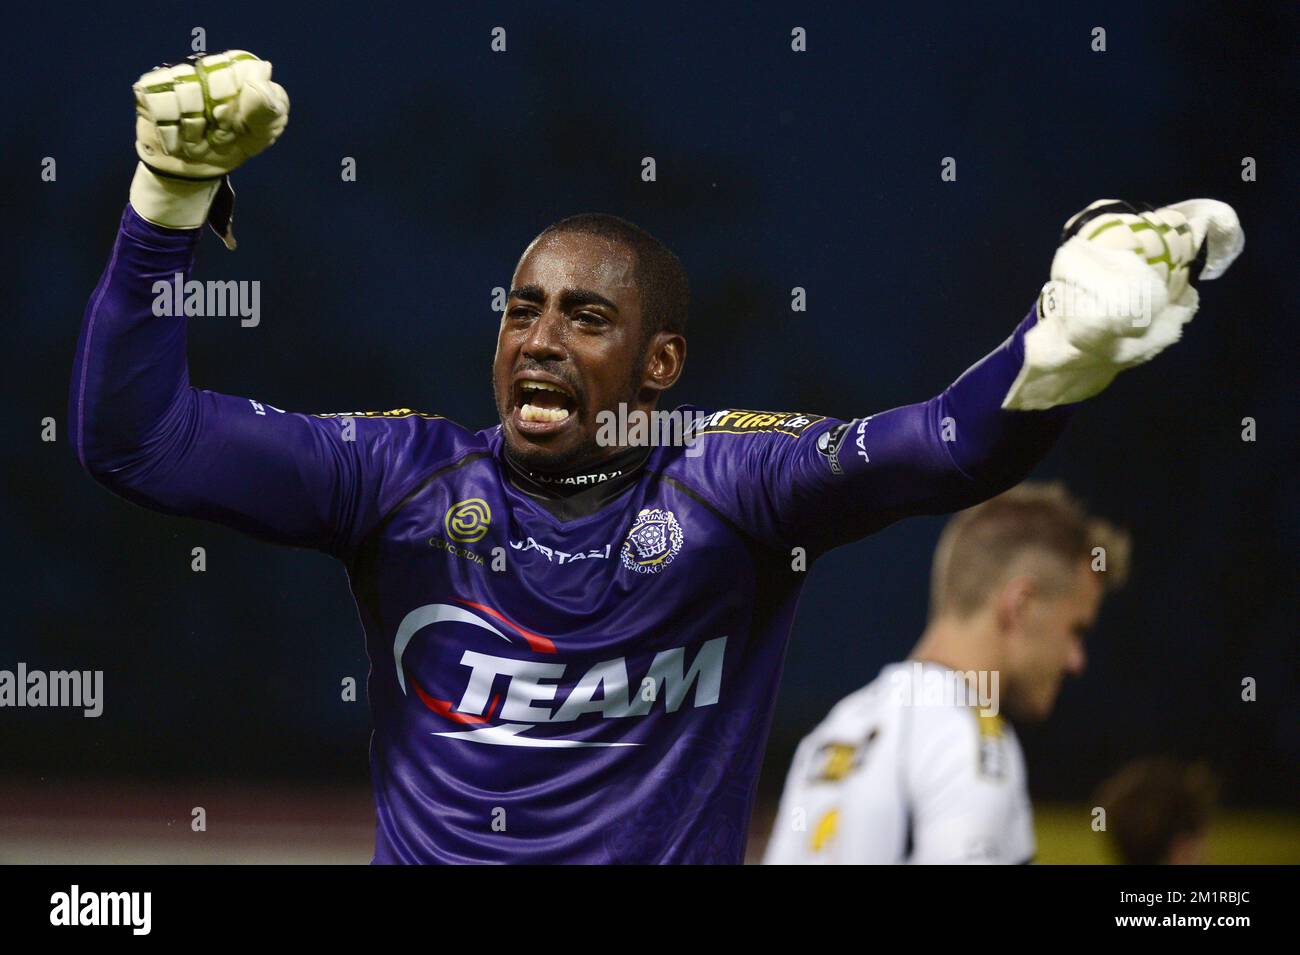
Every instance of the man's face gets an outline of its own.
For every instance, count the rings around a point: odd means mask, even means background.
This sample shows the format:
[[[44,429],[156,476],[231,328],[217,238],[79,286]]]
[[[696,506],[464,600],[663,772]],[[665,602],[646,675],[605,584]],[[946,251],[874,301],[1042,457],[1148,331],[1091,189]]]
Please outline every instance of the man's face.
[[[1082,675],[1086,665],[1084,641],[1097,616],[1103,593],[1101,577],[1085,562],[1078,565],[1063,592],[1039,592],[1029,598],[1008,637],[1007,654],[1007,703],[1014,716],[1030,720],[1044,720],[1051,714],[1064,677]]]
[[[627,403],[629,409],[651,409],[658,391],[671,384],[680,368],[672,369],[665,384],[655,358],[665,336],[657,336],[643,349],[641,299],[635,280],[634,252],[612,240],[580,233],[557,233],[541,239],[527,250],[515,273],[500,328],[493,370],[494,391],[506,444],[514,459],[535,472],[558,472],[596,463],[619,449],[597,445],[597,413]]]

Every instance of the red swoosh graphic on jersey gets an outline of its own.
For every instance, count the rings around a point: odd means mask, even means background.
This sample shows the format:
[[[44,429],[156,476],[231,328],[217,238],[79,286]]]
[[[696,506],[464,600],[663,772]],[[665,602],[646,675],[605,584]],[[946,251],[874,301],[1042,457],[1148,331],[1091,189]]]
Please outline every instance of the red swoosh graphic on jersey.
[[[455,711],[449,701],[433,698],[424,691],[417,681],[412,678],[411,683],[422,702],[432,711],[448,719],[461,724],[479,725],[488,723],[492,719],[499,697],[494,698],[487,717],[482,717]]]
[[[520,634],[528,644],[530,648],[537,652],[556,654],[557,650],[553,642],[548,638],[524,629],[497,611],[479,603],[459,598],[453,598],[458,602],[487,614],[504,623]]]

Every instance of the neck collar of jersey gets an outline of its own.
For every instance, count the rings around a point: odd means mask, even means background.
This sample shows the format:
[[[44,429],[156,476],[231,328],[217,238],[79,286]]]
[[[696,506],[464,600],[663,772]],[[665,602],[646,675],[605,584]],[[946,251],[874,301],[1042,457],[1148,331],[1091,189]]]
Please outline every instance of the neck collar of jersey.
[[[563,473],[542,475],[527,470],[512,459],[503,441],[502,454],[507,476],[513,486],[541,504],[556,518],[567,521],[586,516],[594,512],[628,488],[638,480],[651,450],[649,446],[628,448],[599,463],[599,468],[585,468]]]

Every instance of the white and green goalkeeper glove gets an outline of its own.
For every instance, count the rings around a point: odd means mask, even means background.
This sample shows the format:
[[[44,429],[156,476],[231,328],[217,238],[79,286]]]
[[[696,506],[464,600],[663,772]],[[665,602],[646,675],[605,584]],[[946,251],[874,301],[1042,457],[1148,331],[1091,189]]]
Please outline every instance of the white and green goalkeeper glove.
[[[1177,340],[1199,306],[1199,296],[1190,278],[1213,279],[1222,275],[1244,247],[1244,236],[1234,209],[1225,203],[1208,199],[1194,199],[1157,209],[1143,209],[1115,200],[1099,200],[1067,221],[1051,270],[1051,281],[1045,285],[1038,300],[1038,322],[1025,336],[1025,363],[1001,405],[1005,409],[1040,410],[1085,399],[1103,390],[1119,372],[1149,360]]]
[[[136,150],[140,159],[129,195],[132,206],[142,218],[161,226],[180,229],[198,228],[207,220],[229,248],[233,248],[233,194],[227,176],[233,170],[274,143],[288,125],[289,99],[282,86],[271,81],[271,64],[246,51],[232,50],[221,53],[196,55],[179,64],[160,66],[142,75],[133,87],[136,105]]]

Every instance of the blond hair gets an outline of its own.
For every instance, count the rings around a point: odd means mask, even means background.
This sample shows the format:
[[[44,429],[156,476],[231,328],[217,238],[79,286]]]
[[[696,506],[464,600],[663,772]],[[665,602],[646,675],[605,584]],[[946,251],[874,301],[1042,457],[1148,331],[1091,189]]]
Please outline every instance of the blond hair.
[[[1089,515],[1060,482],[1044,483],[1027,482],[956,515],[947,523],[937,546],[932,569],[930,618],[942,615],[969,617],[1005,582],[1018,574],[1031,573],[1049,590],[1063,590],[1080,563],[1087,563],[1099,572],[1104,568],[1103,584],[1108,588],[1121,586],[1127,576],[1131,546],[1129,534],[1104,520]]]

